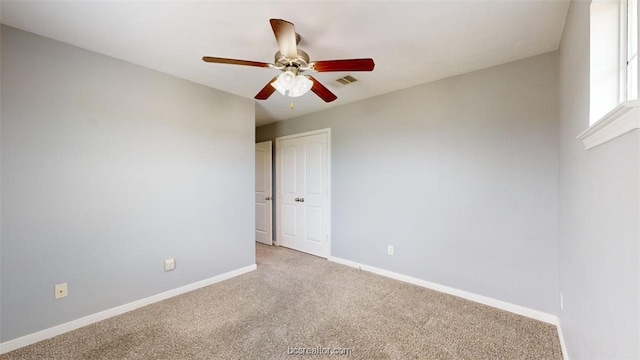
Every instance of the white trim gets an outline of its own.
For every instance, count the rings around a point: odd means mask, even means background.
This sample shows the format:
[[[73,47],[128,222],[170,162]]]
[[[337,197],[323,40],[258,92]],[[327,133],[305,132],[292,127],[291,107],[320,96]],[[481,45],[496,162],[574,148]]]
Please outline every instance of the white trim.
[[[565,360],[569,360],[569,356],[566,345],[565,338],[564,339],[562,328],[560,323],[556,324],[561,347],[563,358]]]
[[[119,306],[93,314],[65,323],[18,338],[0,344],[0,355],[40,341],[101,321],[139,308],[154,303],[213,284],[256,270],[257,266],[254,264],[234,270],[203,280],[196,282],[171,290]]]
[[[366,265],[332,256],[328,260],[334,262],[356,268],[393,279],[405,282],[444,293],[452,295],[506,311],[527,317],[554,325],[558,325],[558,320],[557,316],[521,306],[484,296],[431,282],[375,267]]]
[[[640,129],[640,100],[635,100],[631,101],[626,101],[620,104],[583,132],[576,138],[581,140],[585,146],[587,150],[614,139],[636,129]]]
[[[628,78],[627,74],[628,70],[627,59],[628,61],[628,54],[627,54],[629,43],[628,45],[627,16],[628,7],[626,0],[620,0],[618,9],[619,13],[619,63],[618,67],[619,71],[619,101],[624,102],[628,97]]]

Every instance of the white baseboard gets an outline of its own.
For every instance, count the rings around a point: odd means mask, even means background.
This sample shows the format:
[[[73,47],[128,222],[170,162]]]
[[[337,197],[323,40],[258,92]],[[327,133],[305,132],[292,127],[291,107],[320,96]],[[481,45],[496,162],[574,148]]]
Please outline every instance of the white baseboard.
[[[563,358],[565,360],[569,360],[569,355],[567,349],[565,340],[562,329],[561,324],[558,322],[557,326],[558,334],[560,342]]]
[[[513,313],[554,325],[558,325],[558,320],[557,316],[499,300],[469,292],[453,288],[435,283],[405,275],[382,269],[335,257],[328,257],[330,261],[356,268],[390,278],[430,289],[459,297]]]
[[[139,308],[160,301],[213,284],[247,273],[256,269],[256,263],[245,267],[234,270],[203,280],[145,298],[119,306],[90,315],[34,333],[15,339],[0,344],[0,355],[34,343],[77,329]]]

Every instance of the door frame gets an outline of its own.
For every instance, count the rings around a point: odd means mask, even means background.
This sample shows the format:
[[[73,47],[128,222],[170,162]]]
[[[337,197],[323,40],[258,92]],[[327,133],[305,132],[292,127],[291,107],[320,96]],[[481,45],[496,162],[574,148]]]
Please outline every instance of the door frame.
[[[320,134],[327,134],[327,192],[327,210],[326,231],[327,233],[326,238],[328,250],[327,258],[331,258],[332,240],[332,223],[331,219],[332,215],[331,207],[331,180],[332,176],[331,155],[331,128],[325,128],[316,130],[283,136],[275,138],[275,143],[273,160],[275,163],[275,170],[273,176],[275,180],[273,183],[274,189],[273,193],[275,198],[275,213],[272,215],[275,220],[275,236],[273,240],[274,245],[279,246],[281,245],[279,220],[277,218],[281,204],[280,196],[278,196],[278,188],[279,180],[278,176],[280,169],[279,152],[281,145],[281,141],[308,136]]]

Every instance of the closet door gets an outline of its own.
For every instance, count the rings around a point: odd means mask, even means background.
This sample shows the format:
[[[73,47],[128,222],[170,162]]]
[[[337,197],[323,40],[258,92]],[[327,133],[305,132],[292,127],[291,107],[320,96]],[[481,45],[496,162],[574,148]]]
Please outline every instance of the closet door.
[[[255,144],[255,238],[256,242],[272,245],[272,159],[272,141],[267,141]]]
[[[277,192],[276,196],[277,212],[277,241],[279,245],[326,258],[329,254],[329,136],[328,132],[315,134],[282,138],[276,140],[277,156],[276,173]]]

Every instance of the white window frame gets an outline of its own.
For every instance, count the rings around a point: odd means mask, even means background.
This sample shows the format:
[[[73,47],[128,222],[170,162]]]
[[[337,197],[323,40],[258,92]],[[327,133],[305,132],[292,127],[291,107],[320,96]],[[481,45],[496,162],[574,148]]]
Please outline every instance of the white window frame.
[[[639,60],[634,63],[635,77],[634,75],[635,84],[629,80],[629,75],[633,75],[633,71],[629,71],[628,60],[629,43],[628,38],[628,6],[633,1],[636,5],[634,17],[636,24],[635,48],[637,61],[640,35],[638,23],[640,23],[640,13],[638,9],[638,0],[593,0],[591,6],[591,31],[592,41],[591,56],[590,121],[590,127],[577,137],[584,142],[585,147],[589,149],[614,139],[636,129],[640,129],[640,102],[637,98],[640,81]],[[594,7],[602,4],[617,5],[618,14],[617,25],[614,17],[609,18],[609,23],[605,22],[606,27],[595,27],[595,31],[602,31],[594,35],[594,18],[597,24],[602,24],[594,11]],[[609,25],[617,28],[616,39],[618,43],[616,53],[611,53],[612,49],[611,42],[598,42],[598,36],[609,36],[616,33]],[[605,77],[611,75],[598,68],[604,62],[605,70],[610,70],[613,56],[618,58],[618,64],[617,79]],[[604,79],[608,82],[608,87],[599,88],[597,82]],[[616,92],[617,105],[611,100],[612,91]],[[603,49],[598,49],[596,44],[602,44],[608,51],[603,53]],[[617,81],[617,88],[610,86],[612,81]],[[605,114],[601,116],[603,110],[610,110]],[[601,101],[609,96],[609,101]],[[599,101],[599,105],[594,105]],[[604,78],[601,74],[605,74]]]
[[[639,37],[638,30],[639,19],[638,4],[638,0],[622,0],[621,9],[622,7],[621,16],[621,70],[621,85],[624,85],[624,89],[620,92],[626,96],[619,102],[637,100],[639,91],[638,86],[639,82],[638,75],[638,41]],[[630,61],[629,48],[633,45],[635,48],[635,53],[633,56],[636,61],[635,66],[630,66]],[[630,18],[634,19],[635,33],[635,39],[629,39],[629,34],[634,32],[628,21]],[[629,8],[630,4],[635,4],[635,14],[629,15]],[[635,68],[635,81],[630,77],[629,68]]]

